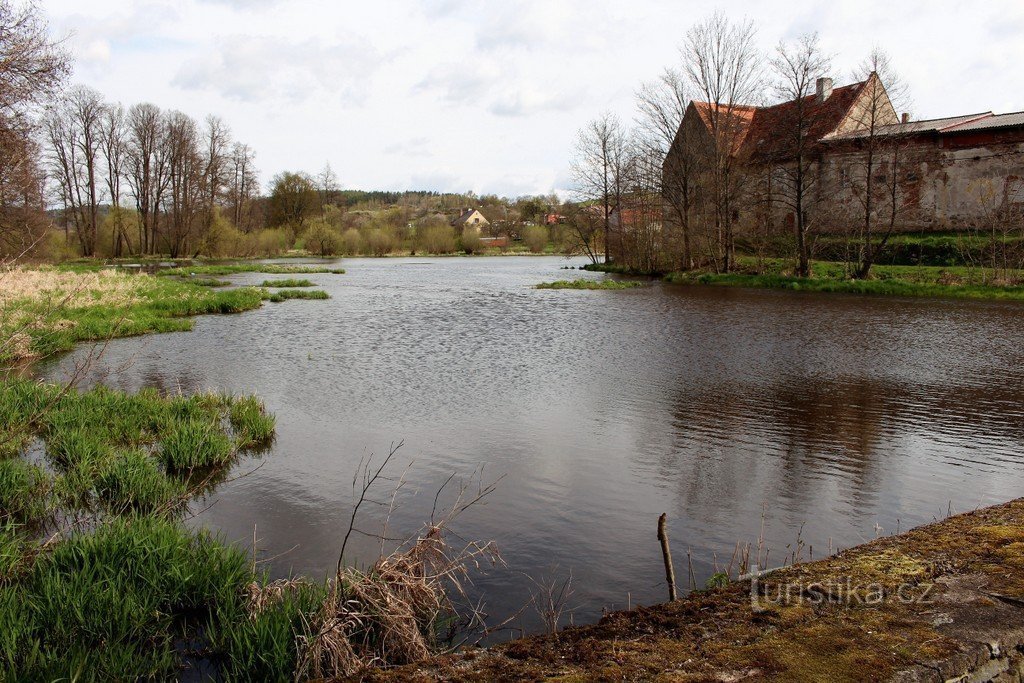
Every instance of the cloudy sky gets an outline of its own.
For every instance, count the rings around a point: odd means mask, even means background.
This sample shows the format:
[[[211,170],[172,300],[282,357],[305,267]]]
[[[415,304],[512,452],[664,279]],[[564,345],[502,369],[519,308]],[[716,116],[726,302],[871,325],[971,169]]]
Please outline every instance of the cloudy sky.
[[[705,2],[688,0],[423,0],[419,2],[322,0],[42,0],[55,34],[66,36],[77,59],[75,78],[125,105],[146,100],[200,117],[212,112],[227,120],[235,137],[255,147],[264,182],[281,169],[317,171],[329,161],[345,187],[365,189],[425,189],[514,195],[547,192],[569,186],[568,165],[577,129],[605,109],[632,120],[637,86],[678,61],[678,47],[688,27],[717,8],[738,19],[747,16],[757,23],[763,48],[816,29],[833,60],[836,79],[842,83],[875,43],[887,50],[911,88],[914,115],[923,118],[987,110],[1024,111],[1024,0],[778,0]]]

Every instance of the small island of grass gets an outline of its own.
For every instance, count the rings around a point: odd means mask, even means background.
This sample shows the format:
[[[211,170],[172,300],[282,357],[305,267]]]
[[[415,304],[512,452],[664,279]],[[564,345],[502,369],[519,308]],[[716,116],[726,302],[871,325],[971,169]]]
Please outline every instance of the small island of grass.
[[[584,280],[563,280],[541,283],[535,286],[536,289],[564,289],[587,290],[619,290],[636,288],[646,286],[647,283],[634,280],[614,280],[610,279],[600,280]]]
[[[313,282],[307,279],[285,278],[287,279],[268,280],[264,280],[260,286],[266,288],[302,288],[315,286]]]
[[[320,300],[331,298],[325,291],[321,290],[284,289],[268,294],[267,299],[273,303],[277,303],[292,299],[301,299]]]

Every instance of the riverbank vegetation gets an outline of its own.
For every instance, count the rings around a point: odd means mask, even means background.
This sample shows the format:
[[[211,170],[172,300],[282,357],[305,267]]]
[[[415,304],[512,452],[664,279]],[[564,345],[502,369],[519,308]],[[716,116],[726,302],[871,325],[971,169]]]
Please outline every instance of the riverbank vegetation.
[[[583,268],[593,271],[659,277],[672,284],[725,286],[759,288],[786,289],[798,291],[920,297],[986,299],[1024,301],[1024,270],[1010,270],[995,272],[989,269],[964,266],[905,266],[875,265],[870,279],[851,278],[848,263],[815,261],[809,262],[810,272],[808,277],[797,277],[795,264],[790,259],[741,256],[737,258],[735,270],[728,273],[694,270],[665,273],[651,272],[637,273],[619,264],[588,264]]]
[[[535,286],[536,289],[563,289],[586,290],[620,290],[629,289],[646,286],[647,283],[634,280],[618,280],[612,279],[592,280],[578,279],[576,280],[563,280],[541,283]]]
[[[205,279],[197,282],[181,277],[196,272],[195,268],[160,272],[163,277],[105,269],[68,270],[53,268],[37,269],[18,267],[0,271],[0,352],[0,363],[8,363],[69,350],[79,341],[98,341],[141,334],[191,330],[195,315],[237,313],[257,308],[266,300],[277,302],[293,299],[329,299],[323,290],[285,289],[272,292],[262,288],[244,287],[228,289],[211,288]],[[208,267],[217,273],[263,271],[264,265]],[[315,269],[278,269],[272,272],[310,272]]]
[[[327,581],[300,579],[272,581],[257,568],[256,558],[202,530],[190,530],[181,522],[190,502],[221,482],[240,458],[264,448],[274,437],[275,421],[256,397],[216,394],[164,395],[150,389],[131,395],[101,387],[87,391],[24,380],[8,380],[0,386],[0,668],[14,680],[167,680],[198,666],[228,680],[284,680],[354,675],[374,666],[407,664],[430,656],[451,637],[459,618],[453,598],[469,567],[494,553],[490,545],[452,548],[445,539],[446,525],[488,490],[467,498],[461,488],[448,508],[439,507],[431,525],[365,570],[340,563],[337,574]]]

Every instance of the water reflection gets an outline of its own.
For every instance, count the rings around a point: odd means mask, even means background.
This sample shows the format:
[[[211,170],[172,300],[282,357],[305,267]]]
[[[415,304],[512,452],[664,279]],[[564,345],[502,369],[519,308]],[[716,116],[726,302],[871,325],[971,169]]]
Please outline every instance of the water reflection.
[[[248,546],[255,528],[274,575],[327,573],[334,565],[350,502],[351,478],[361,459],[404,438],[403,462],[413,458],[412,483],[391,523],[399,534],[413,533],[430,513],[433,492],[452,472],[467,475],[482,464],[487,478],[505,477],[492,499],[461,520],[464,537],[497,541],[509,566],[480,578],[477,587],[497,619],[514,612],[529,598],[532,576],[574,571],[579,620],[595,619],[605,607],[663,599],[656,515],[668,511],[673,545],[681,554],[690,548],[699,582],[711,574],[714,556],[726,561],[737,541],[755,540],[763,524],[774,557],[780,559],[800,528],[818,556],[829,546],[845,546],[943,514],[1023,495],[1024,369],[1020,365],[1019,338],[1024,308],[1013,304],[889,299],[782,292],[661,286],[618,292],[537,291],[530,284],[565,277],[563,259],[542,258],[345,260],[346,276],[310,275],[333,296],[324,302],[293,301],[240,315],[199,317],[194,332],[115,341],[88,378],[128,390],[151,387],[164,391],[220,390],[258,393],[278,416],[278,437],[268,457],[239,465],[257,471],[220,487],[198,522]],[[364,539],[353,549],[360,562],[372,559],[377,544]],[[261,275],[233,276],[234,283],[259,283]],[[50,377],[60,375],[60,363],[41,369]]]

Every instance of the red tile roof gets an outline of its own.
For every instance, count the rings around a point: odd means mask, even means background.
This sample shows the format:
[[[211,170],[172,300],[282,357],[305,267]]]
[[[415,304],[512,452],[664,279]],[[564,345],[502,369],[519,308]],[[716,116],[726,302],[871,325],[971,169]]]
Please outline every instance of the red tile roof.
[[[739,129],[734,145],[734,153],[743,153],[759,156],[771,156],[784,155],[789,142],[787,135],[779,131],[796,126],[795,118],[799,115],[798,99],[766,107],[757,107],[746,105],[720,106],[719,111],[724,115],[731,115]],[[835,131],[851,109],[867,82],[867,81],[834,88],[830,96],[822,102],[818,102],[816,93],[802,98],[805,119],[810,125],[806,136],[815,142]],[[714,104],[694,101],[693,105],[701,120],[710,131]]]

